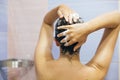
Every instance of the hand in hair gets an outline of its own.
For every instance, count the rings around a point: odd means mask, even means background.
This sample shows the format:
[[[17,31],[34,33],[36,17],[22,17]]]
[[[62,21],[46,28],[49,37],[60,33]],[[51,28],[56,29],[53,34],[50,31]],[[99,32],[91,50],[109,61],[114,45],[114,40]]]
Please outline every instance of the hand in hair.
[[[76,51],[80,46],[86,42],[88,34],[86,27],[87,26],[86,23],[79,23],[77,24],[70,25],[64,26],[62,26],[58,27],[59,31],[61,29],[67,29],[67,30],[57,35],[59,37],[66,36],[68,37],[66,37],[60,41],[62,42],[60,43],[65,43],[65,45],[65,46],[69,46],[77,42],[78,42],[76,46],[74,47],[74,51]],[[64,42],[68,42],[66,43]]]
[[[60,5],[53,9],[47,13],[44,19],[44,22],[50,25],[53,25],[54,21],[58,18],[63,18],[64,17],[67,22],[72,23],[73,21],[76,22],[77,20],[78,18],[79,20],[79,15],[77,13],[67,6],[62,4],[63,5]]]
[[[66,29],[68,30],[63,32],[59,34],[58,33],[58,37],[67,36],[67,38],[65,38],[62,40],[61,41],[61,42],[70,41],[66,44],[64,45],[67,46],[68,46],[73,44],[77,42],[79,43],[74,47],[74,50],[77,50],[82,44],[86,42],[87,36],[91,33],[100,29],[105,28],[112,29],[116,27],[120,24],[120,13],[117,11],[112,11],[114,12],[110,12],[99,16],[89,21],[82,24],[75,24],[71,25],[63,26],[58,27],[58,29]]]

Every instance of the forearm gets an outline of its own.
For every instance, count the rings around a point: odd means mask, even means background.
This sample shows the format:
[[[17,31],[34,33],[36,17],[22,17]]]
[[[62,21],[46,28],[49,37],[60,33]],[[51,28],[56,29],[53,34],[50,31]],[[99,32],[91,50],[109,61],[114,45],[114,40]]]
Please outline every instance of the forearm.
[[[116,28],[120,23],[120,12],[116,11],[108,13],[107,13],[95,18],[96,19],[89,20],[91,21],[86,22],[87,28],[86,28],[88,31],[88,33],[91,33],[97,30],[104,28]]]
[[[104,28],[106,28],[106,30],[105,30],[101,41],[98,47],[95,55],[91,61],[88,63],[92,64],[101,70],[107,71],[111,62],[114,51],[114,50],[118,36],[120,28],[120,13],[118,12],[110,12],[112,13],[108,13],[98,17],[90,21],[91,24],[89,30],[88,28],[89,32],[90,33],[97,30]]]
[[[44,22],[47,24],[52,25],[54,22],[58,17],[57,11],[59,7],[57,7],[53,9],[47,13],[44,19]]]

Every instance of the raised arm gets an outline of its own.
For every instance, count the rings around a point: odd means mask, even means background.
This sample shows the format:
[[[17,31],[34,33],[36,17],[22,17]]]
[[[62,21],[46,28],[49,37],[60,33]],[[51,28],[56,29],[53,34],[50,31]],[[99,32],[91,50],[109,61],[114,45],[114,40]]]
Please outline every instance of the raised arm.
[[[53,24],[57,18],[60,18],[65,17],[66,21],[70,21],[68,22],[72,21],[72,19],[70,15],[74,13],[74,11],[65,5],[61,5],[57,7],[48,12],[45,17],[43,21],[42,26],[40,32],[40,34],[38,42],[35,53],[35,62],[37,66],[42,63],[46,62],[46,61],[54,59],[52,57],[51,51],[52,51],[53,32],[54,32],[53,29]]]
[[[115,46],[118,36],[120,28],[120,12],[116,11],[108,13],[107,13],[100,16],[88,22],[87,25],[90,25],[88,29],[87,27],[89,33],[93,32],[100,29],[105,28],[105,30],[101,41],[97,49],[95,56],[93,58],[88,64],[103,70],[107,71],[109,67],[110,63],[112,59],[112,54],[113,56]]]
[[[45,61],[49,59],[52,59],[52,55],[50,54],[51,52],[52,42],[53,38],[52,34],[53,36],[53,29],[52,25],[53,23],[56,19],[58,17],[57,12],[57,11],[59,7],[57,7],[55,8],[46,14],[46,15],[43,21],[41,28],[38,42],[36,47],[35,56],[35,61],[37,65],[44,62]],[[51,18],[52,16],[52,21],[50,20]]]

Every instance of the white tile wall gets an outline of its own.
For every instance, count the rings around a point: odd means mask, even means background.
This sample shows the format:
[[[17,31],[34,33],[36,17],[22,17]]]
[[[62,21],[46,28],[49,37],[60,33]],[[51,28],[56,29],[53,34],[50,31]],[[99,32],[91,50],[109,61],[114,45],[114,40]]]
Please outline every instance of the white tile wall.
[[[7,57],[7,2],[6,1],[8,0],[0,0],[0,60],[6,59]]]

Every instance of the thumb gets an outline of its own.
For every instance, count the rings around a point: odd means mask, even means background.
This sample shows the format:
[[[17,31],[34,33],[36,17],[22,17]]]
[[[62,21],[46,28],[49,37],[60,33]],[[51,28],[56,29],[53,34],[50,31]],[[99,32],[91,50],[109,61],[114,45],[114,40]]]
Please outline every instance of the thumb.
[[[60,11],[62,10],[58,10],[57,13],[60,18],[64,17],[63,16],[62,12]]]

